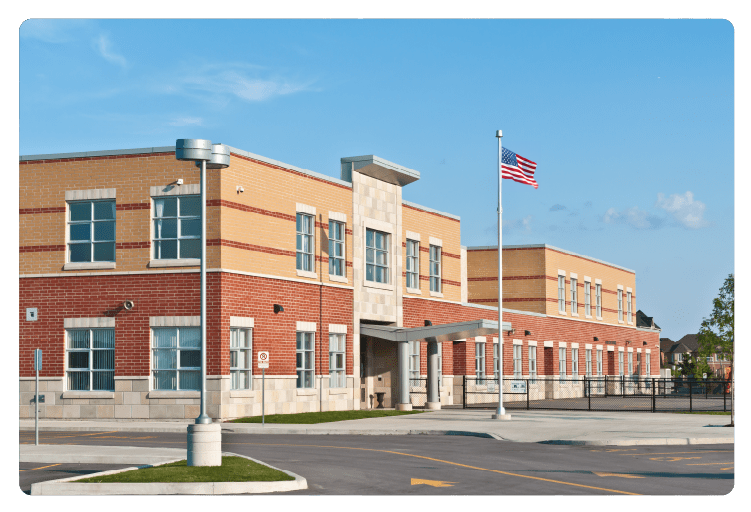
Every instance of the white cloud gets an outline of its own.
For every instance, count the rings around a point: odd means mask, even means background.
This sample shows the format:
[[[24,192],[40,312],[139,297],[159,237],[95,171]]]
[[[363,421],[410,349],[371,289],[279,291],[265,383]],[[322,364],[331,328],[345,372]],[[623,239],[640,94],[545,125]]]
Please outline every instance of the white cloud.
[[[172,126],[203,126],[203,119],[199,117],[178,117],[167,123]]]
[[[28,19],[20,27],[19,34],[21,38],[36,39],[48,43],[58,44],[72,41],[80,35],[81,31],[88,27],[92,23],[88,20],[40,19]]]
[[[125,58],[121,55],[114,53],[111,48],[112,44],[104,34],[100,34],[99,37],[94,40],[94,44],[101,56],[111,63],[116,64],[124,68],[126,68],[128,64]]]
[[[622,211],[618,211],[614,208],[608,209],[602,217],[603,222],[610,224],[626,224],[638,229],[653,229],[661,227],[663,222],[662,219],[636,207],[633,207]]]
[[[684,195],[676,194],[672,194],[666,198],[663,193],[658,193],[657,201],[654,205],[672,215],[674,219],[682,225],[689,228],[696,229],[709,225],[703,218],[706,206],[703,202],[694,199],[692,192],[688,191]]]

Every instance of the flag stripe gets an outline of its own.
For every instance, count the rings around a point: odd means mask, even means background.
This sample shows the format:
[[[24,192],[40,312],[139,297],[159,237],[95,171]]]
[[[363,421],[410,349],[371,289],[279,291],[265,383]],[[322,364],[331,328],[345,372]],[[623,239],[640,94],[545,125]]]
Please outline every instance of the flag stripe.
[[[531,185],[536,189],[538,185],[534,177],[537,165],[535,162],[520,156],[504,147],[502,150],[502,178],[506,179],[510,179],[519,183]]]

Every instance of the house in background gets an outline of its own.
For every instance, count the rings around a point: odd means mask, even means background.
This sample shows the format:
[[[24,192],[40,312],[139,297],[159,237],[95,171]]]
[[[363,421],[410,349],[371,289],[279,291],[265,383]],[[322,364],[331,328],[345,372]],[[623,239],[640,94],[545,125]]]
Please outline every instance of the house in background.
[[[687,334],[679,340],[674,342],[668,338],[660,338],[660,356],[661,368],[673,368],[685,358],[687,353],[697,359],[699,350],[698,334]],[[707,362],[712,370],[717,374],[722,375],[723,368],[731,363],[728,355],[715,353],[707,357]]]

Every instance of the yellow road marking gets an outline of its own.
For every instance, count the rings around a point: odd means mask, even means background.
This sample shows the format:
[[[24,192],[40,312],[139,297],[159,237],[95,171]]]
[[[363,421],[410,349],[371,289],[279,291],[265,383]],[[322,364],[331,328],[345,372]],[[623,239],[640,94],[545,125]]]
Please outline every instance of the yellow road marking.
[[[735,468],[731,467],[727,467],[729,468],[722,468],[720,469],[724,471],[728,470],[732,470]]]
[[[62,463],[58,463],[56,464],[52,464],[47,466],[36,468],[28,469],[31,470],[35,470],[44,469],[55,466],[59,465]],[[26,470],[18,470],[21,471],[28,471]]]
[[[597,452],[612,452],[627,451],[631,451],[636,450],[636,448],[633,448],[629,449],[593,449],[588,451]],[[633,454],[625,454],[628,455],[635,455]]]
[[[363,448],[334,446],[285,444],[279,443],[231,443],[235,444],[269,446],[283,446],[304,447],[329,448],[379,452],[424,459],[434,461],[481,471],[487,471],[512,476],[566,485],[629,495],[638,495],[640,494],[620,490],[610,489],[574,483],[515,473],[478,467],[414,454],[385,450]]]
[[[411,485],[427,485],[435,487],[450,487],[457,482],[450,482],[438,481],[418,479],[412,478],[411,481]]]
[[[690,463],[686,465],[725,465],[729,464],[734,465],[734,462],[719,462],[715,463]]]
[[[602,477],[611,476],[615,477],[630,478],[644,478],[644,476],[628,474],[615,473],[597,472],[592,472],[596,475]]]
[[[728,453],[728,452],[732,454],[733,450],[715,450],[711,451],[704,451],[696,452],[698,451],[684,452],[678,452],[656,453],[650,453],[646,452],[634,454],[620,454],[623,455],[628,455],[632,456],[637,455],[669,455],[680,454],[713,453],[717,453],[721,452]]]
[[[663,461],[674,462],[682,460],[702,459],[701,458],[703,457],[699,456],[697,457],[651,457],[650,460]]]

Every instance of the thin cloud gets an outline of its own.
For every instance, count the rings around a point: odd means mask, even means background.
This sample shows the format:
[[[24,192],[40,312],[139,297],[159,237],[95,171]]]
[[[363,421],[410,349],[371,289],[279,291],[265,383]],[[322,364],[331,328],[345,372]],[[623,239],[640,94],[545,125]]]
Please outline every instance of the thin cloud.
[[[532,214],[520,219],[509,219],[503,220],[503,229],[508,231],[517,230],[531,231]],[[486,234],[497,234],[497,221],[495,224],[486,228],[485,231]]]
[[[559,204],[555,204],[548,210],[551,211],[557,211],[566,210],[566,206]]]
[[[125,69],[128,65],[126,58],[112,51],[112,44],[108,37],[101,33],[94,41],[95,48],[104,59]]]
[[[655,206],[669,213],[677,222],[685,227],[693,229],[698,229],[707,226],[708,222],[704,220],[703,216],[707,206],[702,202],[694,199],[692,192],[688,191],[683,195],[677,194],[673,194],[666,198],[662,193],[658,193],[657,200]]]
[[[34,39],[48,43],[58,44],[70,42],[80,37],[81,31],[92,23],[88,20],[67,20],[45,19],[28,19],[21,26],[19,32],[20,37],[24,39]]]
[[[203,119],[199,117],[179,117],[174,119],[168,123],[171,126],[203,126]]]
[[[602,221],[609,224],[625,224],[638,229],[656,229],[662,227],[664,220],[637,207],[633,207],[625,210],[618,211],[614,208],[608,209],[602,218]]]

